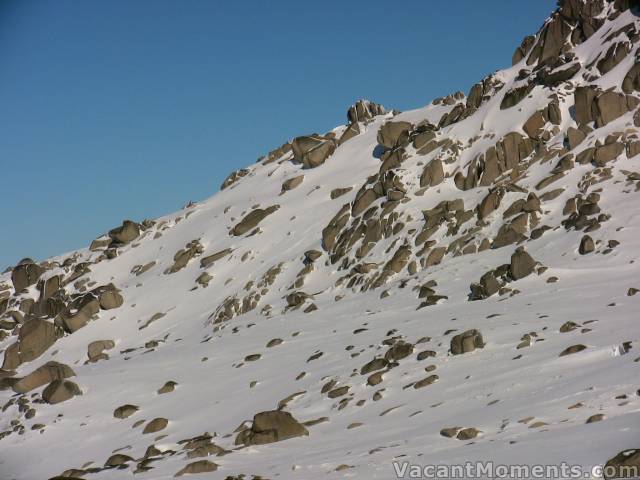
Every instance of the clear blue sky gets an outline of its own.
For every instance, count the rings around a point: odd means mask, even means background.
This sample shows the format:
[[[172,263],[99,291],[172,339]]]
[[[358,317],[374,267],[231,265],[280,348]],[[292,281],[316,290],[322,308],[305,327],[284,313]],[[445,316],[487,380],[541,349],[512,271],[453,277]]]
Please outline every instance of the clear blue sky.
[[[535,32],[555,6],[554,0],[424,1],[392,2],[388,0],[306,2],[302,1],[90,0],[0,0],[0,180],[2,184],[2,217],[0,223],[0,270],[26,256],[41,259],[87,245],[91,240],[128,217],[137,221],[175,211],[191,200],[201,200],[213,194],[230,171],[254,162],[256,158],[295,135],[326,131],[346,121],[346,108],[358,98],[368,98],[391,108],[412,109],[459,89],[465,91],[485,74],[510,65],[511,54],[524,36]]]

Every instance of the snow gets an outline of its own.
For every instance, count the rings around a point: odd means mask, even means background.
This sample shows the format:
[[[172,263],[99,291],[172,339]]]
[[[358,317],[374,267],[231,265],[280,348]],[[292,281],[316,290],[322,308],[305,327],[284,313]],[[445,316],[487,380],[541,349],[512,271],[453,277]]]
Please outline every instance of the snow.
[[[628,287],[639,287],[640,222],[634,185],[628,186],[622,170],[637,171],[638,158],[616,160],[613,178],[602,185],[600,207],[613,217],[591,236],[604,243],[613,238],[621,243],[608,254],[578,255],[577,248],[583,233],[556,228],[525,244],[528,253],[549,269],[511,284],[522,293],[469,302],[469,286],[488,270],[509,262],[514,246],[456,257],[448,255],[442,264],[418,271],[402,289],[400,274],[382,288],[361,292],[334,285],[343,274],[323,255],[301,289],[314,294],[315,312],[285,311],[285,299],[309,249],[321,250],[321,230],[345,203],[351,202],[367,177],[376,174],[381,161],[374,156],[377,131],[385,121],[436,122],[452,106],[430,105],[397,115],[378,116],[368,125],[361,124],[362,133],[340,146],[322,167],[306,170],[291,162],[251,165],[251,175],[200,203],[166,216],[113,259],[92,265],[88,277],[98,285],[115,283],[126,301],[121,308],[100,312],[99,319],[60,340],[37,360],[19,366],[18,377],[51,359],[72,366],[83,395],[56,405],[40,404],[24,435],[13,434],[0,441],[0,478],[23,480],[47,478],[84,465],[101,466],[115,450],[140,459],[149,445],[179,452],[152,463],[152,470],[134,475],[140,479],[167,480],[188,463],[179,441],[209,432],[216,444],[233,451],[229,455],[207,458],[218,464],[218,471],[193,478],[223,478],[241,473],[288,479],[394,478],[393,460],[427,464],[453,464],[479,460],[501,463],[578,464],[586,467],[601,464],[625,448],[637,447],[640,404],[637,360],[639,296],[627,296]],[[444,170],[448,175],[464,168],[475,157],[547,104],[549,91],[538,87],[522,105],[503,111],[498,108],[523,63],[499,73],[506,86],[471,117],[445,128],[439,138],[453,138],[465,145],[478,133],[495,135],[475,142]],[[285,407],[301,422],[328,416],[329,421],[308,427],[310,435],[272,444],[236,449],[234,429],[258,412],[277,408],[279,401],[296,392],[304,392]],[[486,195],[487,188],[457,191],[451,179],[419,196],[413,194],[423,165],[440,153],[438,149],[426,156],[412,156],[400,167],[403,180],[412,188],[402,211],[412,216],[404,231],[423,226],[422,210],[461,197],[470,209]],[[359,368],[387,348],[382,342],[391,330],[410,343],[429,336],[415,351],[434,350],[438,356],[418,362],[415,353],[385,374],[383,383],[371,388]],[[282,262],[282,272],[253,311],[231,319],[215,332],[210,317],[228,296],[247,296],[247,281],[257,282],[268,269]],[[177,251],[198,238],[208,255],[230,247],[234,251],[205,270],[214,276],[207,288],[194,288],[202,270],[197,257],[176,274],[164,274]],[[577,193],[577,182],[593,167],[579,164],[561,181],[547,189],[568,188],[559,198],[543,203],[545,225],[559,226],[565,201]],[[281,208],[260,223],[260,235],[230,237],[229,231],[255,204],[263,208],[276,204]],[[474,328],[481,330],[487,347],[458,357],[447,354],[452,335]],[[343,409],[319,391],[330,378],[349,386],[353,400]],[[420,310],[415,287],[437,279],[436,293],[448,296],[447,301]],[[88,343],[104,338],[117,342],[108,360],[86,365]],[[558,159],[534,165],[519,185],[530,190],[555,167]],[[609,48],[598,34],[574,50],[583,63]],[[483,433],[472,442],[441,437],[440,429],[455,426],[476,428]],[[492,213],[486,232],[496,234],[505,208],[526,194],[508,193],[499,210]],[[596,84],[618,85],[632,64],[635,52]],[[156,434],[143,435],[136,421],[167,417],[170,426]],[[627,115],[593,133],[584,145],[633,124]],[[393,237],[381,240],[364,260],[380,263],[388,259]],[[104,470],[86,477],[98,480],[134,478],[133,468]],[[402,388],[428,375],[423,368],[435,364],[439,381],[423,389]],[[136,414],[122,421],[113,417],[114,408],[127,403],[141,406]],[[20,416],[15,404],[0,415],[0,432]],[[303,174],[301,186],[280,196],[282,181]],[[563,130],[574,123],[569,114],[571,94],[562,100]],[[523,334],[538,334],[531,348],[515,349]],[[586,344],[587,350],[560,358],[558,353],[574,344]],[[130,273],[133,267],[155,261],[157,265],[138,277]],[[155,391],[170,380],[178,382],[175,392],[159,395]],[[328,195],[332,189],[352,186],[353,190],[334,201]],[[79,261],[94,261],[101,252],[78,250]],[[559,334],[559,327],[569,320],[582,325],[575,331]],[[613,29],[635,20],[628,12],[612,22]],[[607,416],[601,423],[585,424],[586,418],[600,412]],[[167,314],[140,331],[139,327],[159,311]],[[265,348],[274,337],[285,340],[280,346]],[[15,394],[0,390],[0,405]],[[261,359],[247,363],[245,356],[260,352]],[[42,432],[29,430],[35,422],[47,425]],[[260,312],[267,303],[273,307],[270,318]],[[442,228],[432,239],[446,242]],[[373,393],[383,388],[381,400],[372,401]],[[621,345],[629,340],[633,346],[627,354]],[[14,341],[11,337],[0,343],[1,350]],[[153,339],[160,342],[156,348],[144,348]],[[320,350],[324,355],[309,362],[309,357]],[[0,281],[10,283],[10,274],[3,274]],[[342,463],[354,468],[335,471]],[[548,425],[528,428],[538,420]],[[347,430],[354,421],[364,425]],[[583,408],[567,409],[579,401]],[[391,296],[379,298],[385,288]],[[546,283],[554,275],[558,283]]]

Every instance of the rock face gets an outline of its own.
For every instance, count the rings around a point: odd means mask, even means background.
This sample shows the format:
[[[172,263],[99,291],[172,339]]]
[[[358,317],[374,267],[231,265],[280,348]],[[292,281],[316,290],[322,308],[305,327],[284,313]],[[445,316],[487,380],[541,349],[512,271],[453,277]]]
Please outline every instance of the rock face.
[[[124,220],[122,225],[109,231],[108,234],[114,244],[118,245],[124,245],[129,243],[135,239],[140,235],[140,225],[130,220]]]
[[[452,355],[457,355],[471,352],[478,348],[482,348],[485,346],[481,333],[475,329],[468,330],[460,334],[456,335],[451,339],[450,350]]]
[[[308,430],[296,420],[293,417],[290,413],[283,411],[265,411],[255,415],[253,421],[251,428],[240,432],[236,438],[235,445],[259,445],[281,441],[296,437],[309,435]]]
[[[297,137],[292,141],[292,148],[295,161],[302,163],[305,168],[315,168],[323,164],[331,154],[335,151],[336,143],[333,139],[321,136],[313,133],[312,135]]]

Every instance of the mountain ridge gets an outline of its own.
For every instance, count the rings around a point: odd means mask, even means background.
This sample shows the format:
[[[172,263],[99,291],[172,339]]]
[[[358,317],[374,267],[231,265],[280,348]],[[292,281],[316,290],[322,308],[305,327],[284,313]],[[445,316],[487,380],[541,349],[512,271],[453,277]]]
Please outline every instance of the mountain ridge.
[[[216,195],[154,220],[124,222],[85,248],[38,264],[26,258],[0,278],[0,350],[4,351],[0,382],[0,472],[8,478],[165,478],[206,472],[205,478],[390,478],[393,462],[408,458],[420,464],[457,464],[477,460],[501,463],[600,465],[638,464],[637,436],[629,426],[637,418],[640,398],[636,381],[638,328],[633,319],[638,295],[636,255],[640,248],[634,193],[640,188],[637,160],[640,149],[640,69],[637,61],[640,27],[635,1],[566,0],[514,53],[513,66],[485,77],[465,95],[457,92],[416,110],[397,112],[361,99],[347,110],[347,123],[328,132],[297,137],[227,177]],[[44,452],[39,462],[29,462],[34,450]],[[598,440],[585,447],[586,434]]]

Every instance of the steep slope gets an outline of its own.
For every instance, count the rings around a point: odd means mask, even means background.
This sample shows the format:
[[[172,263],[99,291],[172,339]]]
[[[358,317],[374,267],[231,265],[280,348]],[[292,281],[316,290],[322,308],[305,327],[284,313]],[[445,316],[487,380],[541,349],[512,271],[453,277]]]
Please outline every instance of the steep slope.
[[[637,448],[640,401],[638,341],[640,222],[638,211],[640,132],[640,20],[636,6],[624,1],[564,0],[535,36],[527,37],[514,54],[514,66],[483,79],[466,96],[459,92],[411,112],[390,112],[370,101],[358,101],[347,113],[349,123],[323,135],[313,134],[291,140],[250,166],[231,174],[215,196],[153,221],[125,222],[84,249],[37,264],[27,258],[0,277],[0,351],[4,351],[0,382],[0,479],[29,479],[54,477],[98,479],[164,479],[203,472],[202,478],[395,478],[393,461],[426,464],[458,464],[477,460],[508,464],[601,465],[625,450]]]

